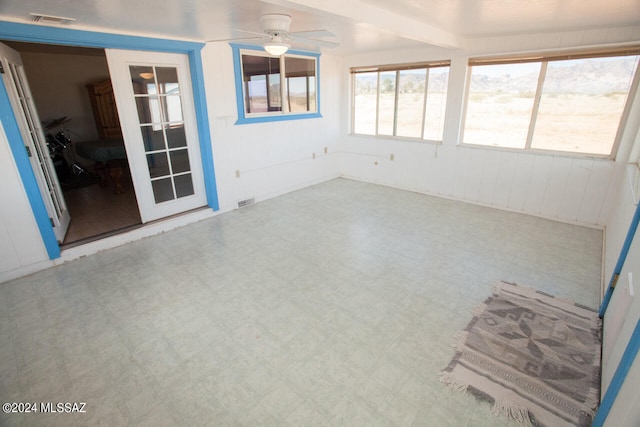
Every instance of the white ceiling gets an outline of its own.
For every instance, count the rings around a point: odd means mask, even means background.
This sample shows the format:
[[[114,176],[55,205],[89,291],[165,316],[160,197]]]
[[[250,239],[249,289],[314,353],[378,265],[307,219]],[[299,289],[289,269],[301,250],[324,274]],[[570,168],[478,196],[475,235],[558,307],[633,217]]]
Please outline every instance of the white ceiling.
[[[338,54],[416,47],[425,44],[461,48],[469,38],[524,33],[540,33],[640,25],[640,0],[1,0],[0,5],[0,18],[28,23],[30,12],[76,18],[75,28],[105,30],[200,41],[224,39],[247,36],[235,30],[261,31],[259,16],[265,13],[285,13],[292,16],[291,31],[326,29],[336,34],[341,46],[333,51]]]

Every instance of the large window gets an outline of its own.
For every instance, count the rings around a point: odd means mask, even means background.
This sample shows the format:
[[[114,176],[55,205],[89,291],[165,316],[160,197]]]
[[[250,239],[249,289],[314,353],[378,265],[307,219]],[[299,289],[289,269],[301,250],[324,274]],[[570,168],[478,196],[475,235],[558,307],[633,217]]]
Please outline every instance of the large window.
[[[625,116],[626,106],[637,70],[640,49],[597,53],[513,59],[472,59],[469,63],[471,70],[466,110],[463,143],[469,144],[528,150],[561,152],[606,157],[613,156],[618,140],[618,132]]]
[[[239,123],[247,123],[315,117],[319,117],[318,104],[318,55],[299,52],[288,53],[279,57],[271,56],[260,48],[241,46],[233,46],[236,65],[236,87],[238,106]]]
[[[352,134],[374,135],[411,138],[438,141],[442,141],[450,61],[370,67],[357,67],[351,69],[352,76],[353,100]]]

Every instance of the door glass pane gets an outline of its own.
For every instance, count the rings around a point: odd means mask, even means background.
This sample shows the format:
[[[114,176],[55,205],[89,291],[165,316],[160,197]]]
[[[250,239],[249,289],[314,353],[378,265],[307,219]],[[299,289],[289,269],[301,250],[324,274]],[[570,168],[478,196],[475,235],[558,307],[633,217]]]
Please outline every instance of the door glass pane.
[[[160,152],[162,153],[147,154],[147,161],[150,174],[150,177],[153,178],[170,175],[170,172],[166,152]]]
[[[173,190],[172,179],[170,178],[166,178],[158,180],[152,181],[152,186],[154,194],[154,198],[156,203],[160,203],[172,200],[175,198]]]
[[[177,68],[167,67],[130,66],[131,79],[133,83],[140,126],[155,202],[159,203],[194,194],[194,189],[192,179],[190,161],[185,130],[181,96]]]
[[[178,150],[170,151],[171,165],[172,169],[172,173],[176,174],[190,171],[189,157],[187,149],[182,149]]]
[[[165,131],[169,148],[174,148],[185,147],[187,146],[187,142],[184,127],[182,124],[177,126],[167,127]]]
[[[156,67],[157,79],[161,94],[179,94],[179,86],[177,72],[176,68],[170,67]]]
[[[139,94],[158,93],[155,89],[154,72],[153,67],[147,66],[131,66],[130,71],[132,79],[134,94]]]
[[[141,129],[145,152],[152,151],[165,150],[165,139],[162,130],[156,130],[151,126],[141,126]]]
[[[165,96],[162,98],[163,102],[163,109],[165,116],[163,122],[170,122],[174,123],[183,121],[183,117],[180,96]]]
[[[191,174],[186,174],[184,175],[180,175],[175,177],[176,194],[178,198],[194,195],[194,191],[193,182]]]
[[[160,121],[159,106],[157,98],[143,97],[137,97],[136,100],[136,105],[138,113],[138,119],[141,124],[147,124],[151,123],[155,121]],[[155,117],[158,120],[154,120]]]

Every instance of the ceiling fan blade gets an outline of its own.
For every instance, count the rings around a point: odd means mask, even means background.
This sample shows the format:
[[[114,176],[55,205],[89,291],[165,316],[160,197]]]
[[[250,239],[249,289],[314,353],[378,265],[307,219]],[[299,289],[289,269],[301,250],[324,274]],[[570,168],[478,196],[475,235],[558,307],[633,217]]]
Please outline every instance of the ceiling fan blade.
[[[230,42],[234,41],[253,40],[263,40],[269,37],[262,37],[257,36],[253,37],[243,37],[237,38],[217,39],[208,40],[204,41],[207,43],[212,42]]]
[[[252,34],[259,36],[263,38],[269,38],[270,36],[271,35],[264,33],[266,32],[258,32],[245,30],[237,29],[232,29],[232,31],[237,32]]]
[[[271,38],[269,34],[257,32],[238,29],[233,29],[230,31],[235,32],[249,34],[254,35],[251,37],[235,37],[222,39],[208,40],[205,42],[218,42],[231,41],[254,40],[267,40]]]
[[[335,37],[335,34],[327,30],[314,30],[310,31],[305,31],[291,32],[290,34],[294,37],[308,38],[313,37]]]
[[[303,44],[308,44],[323,47],[330,48],[334,48],[339,46],[340,44],[336,42],[327,41],[308,38],[298,37],[294,37],[294,41]]]

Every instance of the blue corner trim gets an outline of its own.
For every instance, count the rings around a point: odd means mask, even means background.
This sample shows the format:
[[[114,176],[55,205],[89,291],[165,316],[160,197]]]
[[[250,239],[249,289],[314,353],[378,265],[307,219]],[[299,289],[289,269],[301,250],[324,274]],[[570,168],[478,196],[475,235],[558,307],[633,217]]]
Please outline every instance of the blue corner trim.
[[[0,21],[0,39],[36,43],[86,47],[137,50],[187,54],[189,58],[202,161],[208,206],[215,210],[219,210],[219,205],[212,150],[211,136],[206,99],[201,51],[205,44],[203,43],[105,33],[39,25]],[[11,107],[3,84],[0,95],[0,119],[4,128],[32,209],[50,259],[54,259],[60,257],[60,250],[32,169],[25,152],[24,147],[15,116]]]
[[[640,204],[638,204],[635,211],[619,256],[615,267],[614,268],[609,284],[599,311],[599,317],[603,318],[608,306],[614,290],[613,286],[617,276],[621,273],[625,261],[640,221]]]
[[[203,65],[200,53],[200,49],[189,52],[190,67],[193,89],[194,102],[199,136],[204,179],[208,205],[215,211],[219,210],[219,204],[213,156],[208,110],[205,93]]]
[[[47,253],[50,259],[54,259],[60,257],[60,249],[54,232],[43,200],[25,148],[26,144],[23,140],[18,124],[11,105],[7,90],[2,79],[0,79],[0,120],[4,129],[6,136],[24,187]]]
[[[592,427],[598,427],[602,426],[607,418],[614,403],[624,383],[628,373],[640,349],[640,321],[638,321],[630,339],[607,390],[594,419],[592,423]]]
[[[240,49],[262,51],[262,47],[251,45],[234,43],[230,43],[233,53],[233,58],[235,81],[236,102],[238,118],[235,124],[238,125],[258,123],[287,121],[305,119],[322,118],[320,110],[321,102],[320,95],[321,91],[320,74],[320,53],[308,52],[296,50],[289,50],[288,53],[292,54],[312,57],[316,58],[316,83],[317,87],[316,96],[316,101],[317,111],[312,113],[294,114],[276,114],[254,117],[246,117],[245,114],[243,82]]]

